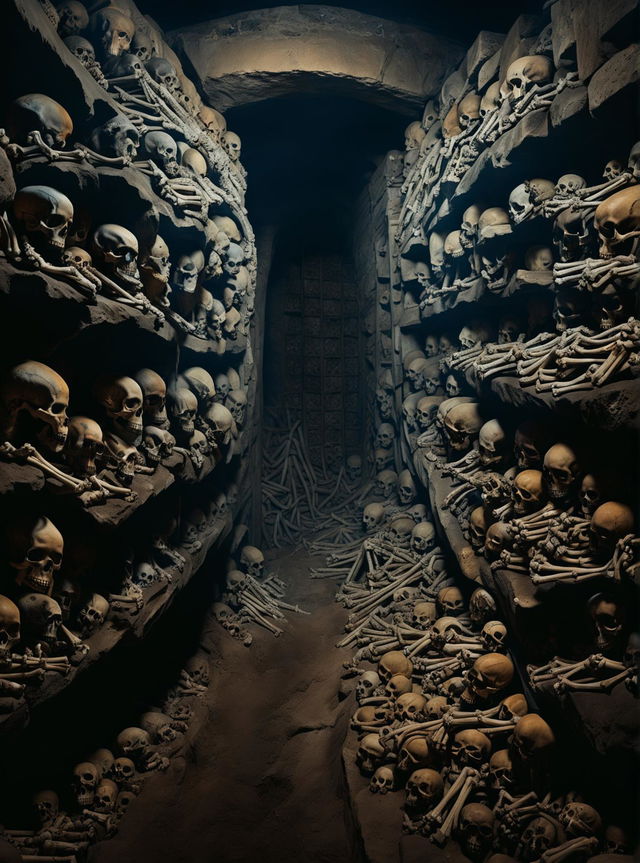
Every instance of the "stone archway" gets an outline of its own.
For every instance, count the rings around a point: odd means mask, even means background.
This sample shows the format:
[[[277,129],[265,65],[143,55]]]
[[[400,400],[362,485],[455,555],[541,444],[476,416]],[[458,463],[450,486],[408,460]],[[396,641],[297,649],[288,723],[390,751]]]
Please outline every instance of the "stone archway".
[[[438,91],[447,72],[458,63],[463,53],[460,46],[420,28],[407,26],[344,8],[314,5],[299,5],[255,10],[206,22],[170,33],[172,45],[186,65],[191,66],[210,102],[223,112],[227,109],[291,93],[320,92],[354,96],[411,116],[420,112],[426,99]]]

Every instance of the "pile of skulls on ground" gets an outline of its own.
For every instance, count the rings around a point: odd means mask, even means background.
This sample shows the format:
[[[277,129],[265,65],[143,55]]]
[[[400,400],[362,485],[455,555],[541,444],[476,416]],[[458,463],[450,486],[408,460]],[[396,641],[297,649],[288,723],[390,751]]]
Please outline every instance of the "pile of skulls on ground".
[[[535,586],[563,584],[576,586],[576,603],[584,608],[584,616],[591,619],[591,643],[585,652],[572,658],[583,646],[556,640],[556,648],[565,654],[539,670],[530,670],[533,686],[554,685],[558,693],[566,690],[605,691],[624,681],[634,691],[637,683],[638,651],[633,635],[633,620],[626,594],[633,589],[638,563],[639,541],[634,532],[634,512],[626,501],[628,493],[615,478],[623,474],[594,454],[585,455],[576,443],[559,441],[547,422],[530,420],[521,424],[512,435],[496,418],[484,423],[477,402],[461,398],[442,401],[438,409],[440,434],[437,421],[421,443],[429,445],[421,451],[433,474],[451,479],[452,489],[442,502],[442,508],[451,511],[467,527],[469,540],[476,553],[484,555],[493,570],[507,569],[529,576]]]
[[[188,660],[161,706],[152,706],[140,716],[139,725],[125,728],[115,738],[113,749],[98,748],[70,770],[69,788],[38,791],[32,798],[33,811],[24,829],[0,828],[0,837],[15,846],[26,859],[45,862],[60,859],[73,863],[84,860],[90,845],[113,836],[135,797],[142,792],[147,773],[167,769],[171,761],[182,749],[186,732],[197,702],[207,690],[209,683],[209,663],[205,654],[199,653]],[[66,802],[68,811],[62,809]]]
[[[284,631],[273,621],[285,621],[284,610],[300,614],[309,614],[298,606],[285,602],[286,585],[276,574],[265,572],[265,559],[261,549],[246,544],[240,552],[239,563],[230,558],[225,579],[225,587],[219,601],[213,604],[213,615],[229,634],[242,641],[245,646],[250,646],[253,640],[253,634],[246,628],[250,624],[257,624],[278,636]]]

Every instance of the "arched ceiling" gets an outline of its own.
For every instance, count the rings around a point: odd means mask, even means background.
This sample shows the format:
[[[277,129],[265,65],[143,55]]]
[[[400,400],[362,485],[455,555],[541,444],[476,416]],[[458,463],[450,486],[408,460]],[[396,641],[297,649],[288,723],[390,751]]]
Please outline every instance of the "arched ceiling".
[[[244,12],[173,31],[168,35],[173,47],[187,66],[191,66],[211,104],[221,111],[288,94],[333,94],[361,99],[407,115],[419,113],[427,98],[437,92],[447,72],[457,64],[463,55],[463,46],[421,28],[408,26],[348,9],[328,6],[302,5],[276,7]]]

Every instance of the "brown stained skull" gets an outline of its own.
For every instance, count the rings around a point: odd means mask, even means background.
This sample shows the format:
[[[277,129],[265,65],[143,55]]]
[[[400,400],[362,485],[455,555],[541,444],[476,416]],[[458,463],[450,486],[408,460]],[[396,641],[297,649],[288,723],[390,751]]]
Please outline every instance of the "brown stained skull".
[[[94,801],[96,789],[100,780],[100,775],[96,766],[92,763],[87,761],[78,763],[73,771],[71,783],[78,807],[82,810],[86,808],[90,808]]]
[[[576,452],[569,446],[563,443],[558,443],[550,447],[545,454],[543,462],[543,479],[545,491],[550,500],[556,503],[569,501],[575,494],[581,477],[581,470]]]
[[[12,368],[6,375],[0,390],[0,399],[2,403],[2,431],[6,440],[16,444],[31,443],[49,452],[58,453],[63,449],[68,434],[68,422],[67,411],[69,403],[69,389],[63,378],[52,369],[40,362],[28,361]]]
[[[94,394],[104,413],[106,421],[110,431],[128,443],[133,444],[140,440],[143,428],[143,392],[137,381],[130,377],[105,377],[98,380],[94,386]]]
[[[54,524],[47,517],[40,517],[34,520],[20,521],[12,527],[9,540],[9,564],[16,572],[15,583],[24,590],[50,595],[52,591],[54,579],[62,564],[64,545],[63,537]]]
[[[437,804],[442,797],[444,790],[444,784],[441,775],[433,769],[427,768],[421,768],[410,774],[406,787],[406,805],[411,810],[427,811]]]
[[[41,93],[28,93],[14,100],[8,108],[6,119],[8,135],[12,142],[24,146],[30,143],[29,137],[31,133],[38,132],[47,146],[56,149],[61,149],[65,147],[67,140],[73,131],[73,124],[71,116],[63,106],[52,98]]]
[[[98,469],[96,460],[101,458],[104,453],[103,433],[98,423],[88,417],[76,416],[69,419],[68,434],[64,449],[64,460],[69,466],[73,475],[79,477],[87,477],[95,475]]]
[[[588,605],[596,636],[595,641],[596,651],[606,656],[616,657],[621,653],[626,633],[626,610],[623,604],[612,595],[603,593],[598,593],[590,598]]]
[[[612,557],[616,544],[618,540],[632,533],[634,529],[635,520],[633,511],[630,506],[613,501],[609,501],[598,506],[591,519],[589,530],[589,539],[591,548],[595,557],[599,560],[605,561]]]
[[[492,419],[481,426],[478,436],[478,447],[480,464],[485,469],[490,468],[495,469],[503,462],[506,452],[507,440],[505,431],[497,419]]]
[[[405,739],[398,754],[397,767],[400,771],[410,772],[427,767],[430,761],[431,756],[428,738],[423,735],[414,735]]]
[[[634,255],[640,236],[640,185],[636,184],[628,188],[616,192],[597,207],[594,218],[594,224],[600,240],[599,256],[606,259],[619,255]]]
[[[132,19],[115,7],[110,6],[91,15],[89,22],[89,32],[96,50],[102,59],[106,59],[112,56],[117,56],[128,51],[135,33],[135,25]]]
[[[457,835],[466,856],[473,860],[483,860],[490,849],[493,842],[495,817],[491,809],[483,804],[474,802],[466,805],[462,808],[457,828]]]
[[[382,766],[377,768],[370,781],[369,788],[369,792],[384,795],[394,790],[395,780],[393,768],[389,766]]]
[[[537,470],[525,470],[519,472],[514,479],[511,491],[514,511],[517,516],[521,516],[535,512],[541,508],[546,501],[543,485],[543,476],[541,471]]]
[[[469,539],[472,547],[476,552],[483,548],[486,536],[487,524],[484,508],[481,505],[471,511],[469,518]]]
[[[502,653],[491,652],[479,657],[474,663],[467,675],[467,684],[473,700],[485,701],[503,690],[510,684],[514,674],[514,667],[512,661]]]
[[[67,196],[49,186],[33,185],[22,188],[17,192],[11,206],[12,218],[17,234],[24,237],[46,259],[54,258],[54,262],[60,260],[74,214],[73,205]]]
[[[130,444],[115,434],[109,432],[105,435],[104,440],[109,457],[108,462],[115,476],[120,484],[127,486],[131,485],[134,478],[136,467],[139,463],[140,455],[138,451],[134,445]]]
[[[53,645],[58,639],[59,630],[62,623],[62,611],[58,603],[49,596],[42,593],[28,593],[17,600],[24,632],[23,641],[28,648],[35,648],[39,645]]]
[[[12,653],[14,646],[18,643],[21,634],[20,627],[20,611],[13,601],[6,596],[0,595],[0,665],[1,667]]]

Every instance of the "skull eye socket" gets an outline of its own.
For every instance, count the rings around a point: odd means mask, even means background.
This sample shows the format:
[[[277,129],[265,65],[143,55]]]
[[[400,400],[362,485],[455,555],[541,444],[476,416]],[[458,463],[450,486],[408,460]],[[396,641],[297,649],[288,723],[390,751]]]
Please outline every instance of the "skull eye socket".
[[[615,225],[611,222],[605,222],[600,225],[598,229],[600,234],[606,238],[611,239],[615,236]]]

